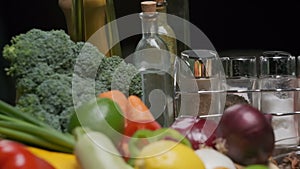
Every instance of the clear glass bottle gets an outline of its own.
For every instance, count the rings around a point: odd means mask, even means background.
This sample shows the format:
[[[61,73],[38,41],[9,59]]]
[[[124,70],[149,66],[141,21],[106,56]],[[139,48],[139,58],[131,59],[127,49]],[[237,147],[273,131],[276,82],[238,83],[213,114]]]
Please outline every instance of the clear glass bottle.
[[[158,21],[158,33],[161,38],[166,44],[168,48],[168,49],[172,54],[177,55],[177,44],[174,31],[173,30],[170,26],[167,21],[167,1],[165,0],[156,0],[157,4],[157,6],[156,11],[159,12]],[[174,62],[173,60],[172,62]]]
[[[166,45],[163,41],[158,35],[157,30],[157,22],[158,12],[156,12],[156,2],[152,1],[145,1],[141,3],[143,12],[139,14],[142,22],[142,38],[139,42],[136,48],[135,52],[133,56],[133,62],[134,64],[142,74],[142,78],[143,100],[153,114],[157,121],[163,126],[169,126],[174,120],[172,99],[174,91],[173,88],[173,80],[171,71],[172,67],[171,60],[171,56]]]

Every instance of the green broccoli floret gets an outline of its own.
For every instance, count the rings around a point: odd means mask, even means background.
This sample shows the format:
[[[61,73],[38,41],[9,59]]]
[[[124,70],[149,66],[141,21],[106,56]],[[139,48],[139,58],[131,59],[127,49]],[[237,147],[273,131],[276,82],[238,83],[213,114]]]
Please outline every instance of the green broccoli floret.
[[[118,89],[129,95],[133,94],[141,97],[141,78],[136,68],[131,64],[125,63],[120,56],[106,57],[98,51],[97,47],[89,43],[80,42],[74,43],[64,31],[60,30],[44,31],[37,29],[33,29],[25,33],[12,38],[11,45],[6,45],[3,50],[3,57],[10,62],[10,67],[6,68],[7,74],[15,78],[16,82],[17,97],[16,106],[25,113],[31,114],[38,119],[47,123],[57,130],[66,132],[70,117],[74,112],[74,107],[79,105],[98,95],[99,93],[113,89]],[[77,101],[76,105],[73,102],[75,97]],[[91,86],[92,88],[86,87]]]
[[[74,73],[79,76],[84,78],[88,78],[95,79],[99,65],[102,59],[106,57],[104,55],[99,53],[98,49],[96,47],[89,43],[84,43],[80,42],[78,43],[77,44],[78,48],[76,62],[74,68]]]
[[[49,67],[46,63],[40,62],[40,64],[38,64],[34,67],[31,68],[25,71],[27,72],[26,77],[25,74],[21,77],[16,79],[17,80],[16,85],[17,85],[16,88],[18,89],[17,93],[18,95],[22,95],[22,93],[34,93],[37,87],[44,81],[50,78],[48,77],[56,73],[55,72],[50,66]]]
[[[55,128],[58,128],[56,129],[62,128],[65,132],[65,128],[66,128],[69,121],[69,118],[74,111],[74,108],[72,100],[72,77],[68,76],[64,74],[53,74],[55,75],[48,77],[50,78],[46,80],[41,83],[37,88],[35,93],[39,96],[40,106],[46,113],[47,111],[47,115],[46,117],[49,115],[53,117],[57,120],[54,124],[61,124]],[[50,118],[45,118],[47,123],[47,119],[52,119]],[[52,121],[48,121],[49,122],[53,125]]]
[[[50,78],[44,81],[36,88],[36,92],[35,92],[39,97],[42,108],[46,111],[51,114],[55,114],[59,115],[62,111],[70,107],[72,107],[72,103],[71,100],[72,100],[71,77],[64,74],[55,74],[51,76],[48,77]]]
[[[24,112],[28,113],[32,115],[35,115],[35,112],[40,112],[42,110],[40,104],[39,97],[35,94],[28,93],[20,96],[17,103],[18,103],[17,106],[22,112]],[[37,116],[37,118],[40,118],[40,116]],[[42,120],[44,119],[39,119]]]
[[[40,99],[37,94],[32,94],[28,93],[30,94],[25,94],[19,97],[19,98],[16,105],[18,109],[22,110],[20,111],[31,115],[44,122],[51,125],[54,128],[60,131],[63,131],[60,118],[60,115],[51,114],[45,111],[42,107],[43,107],[41,103],[40,104]]]
[[[136,68],[132,64],[128,63],[126,63],[123,59],[118,56],[111,56],[113,57],[108,57],[101,60],[98,71],[96,79],[96,89],[99,93],[104,92],[108,90],[116,89],[122,91],[126,96],[133,94],[139,96],[143,95],[142,94],[141,81],[141,76]]]

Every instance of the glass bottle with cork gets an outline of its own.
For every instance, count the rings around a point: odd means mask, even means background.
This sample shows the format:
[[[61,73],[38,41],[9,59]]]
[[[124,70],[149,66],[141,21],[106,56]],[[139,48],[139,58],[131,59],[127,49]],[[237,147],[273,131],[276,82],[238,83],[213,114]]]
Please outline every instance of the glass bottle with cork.
[[[159,123],[163,126],[169,126],[174,120],[172,99],[174,91],[173,90],[173,80],[171,72],[172,69],[171,58],[172,55],[169,53],[168,48],[162,39],[158,36],[157,29],[157,18],[159,14],[156,11],[156,1],[142,1],[141,4],[142,11],[139,15],[141,19],[142,25],[142,37],[137,46],[135,52],[133,56],[133,63],[141,73],[142,77],[143,100]]]
[[[159,12],[158,21],[158,33],[161,38],[166,44],[169,50],[172,54],[177,55],[177,44],[174,31],[168,23],[167,18],[167,1],[165,0],[156,0],[157,4],[156,11]]]

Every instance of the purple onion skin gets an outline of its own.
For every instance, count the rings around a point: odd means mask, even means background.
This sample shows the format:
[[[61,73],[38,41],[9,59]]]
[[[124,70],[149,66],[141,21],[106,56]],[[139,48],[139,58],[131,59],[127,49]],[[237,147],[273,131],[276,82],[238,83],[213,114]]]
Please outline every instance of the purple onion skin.
[[[215,130],[217,128],[217,124],[213,121],[212,120],[208,120],[196,117],[181,117],[177,119],[176,119],[174,123],[170,127],[178,131],[182,134],[191,142],[193,150],[194,149],[195,150],[199,149],[201,144],[204,144],[208,146],[213,146],[213,141],[216,139]]]
[[[228,156],[235,162],[242,165],[261,164],[267,164],[268,160],[272,153],[274,148],[274,133],[268,116],[264,116],[260,111],[250,105],[242,104],[238,104],[230,107],[225,110],[218,127],[216,131],[216,135],[218,138],[222,138],[226,140],[225,145],[227,149],[226,155]]]

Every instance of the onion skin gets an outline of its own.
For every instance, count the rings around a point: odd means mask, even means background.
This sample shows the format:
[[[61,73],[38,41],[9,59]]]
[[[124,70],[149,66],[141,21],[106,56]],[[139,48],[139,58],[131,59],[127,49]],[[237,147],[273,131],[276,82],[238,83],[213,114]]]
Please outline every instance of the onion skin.
[[[216,131],[217,137],[225,139],[225,148],[228,150],[224,153],[228,156],[235,162],[242,165],[261,164],[267,164],[268,160],[272,153],[274,148],[274,134],[272,126],[269,118],[265,116],[258,110],[250,105],[244,104],[238,104],[230,107],[225,110],[218,127]]]
[[[189,117],[181,117],[175,120],[175,122],[170,127],[178,131],[186,137],[191,143],[192,144],[192,148],[195,150],[199,149],[201,144],[205,144],[207,146],[213,146],[214,142],[216,138],[215,131],[217,127],[217,123],[211,120],[209,120],[197,117],[187,116]]]

